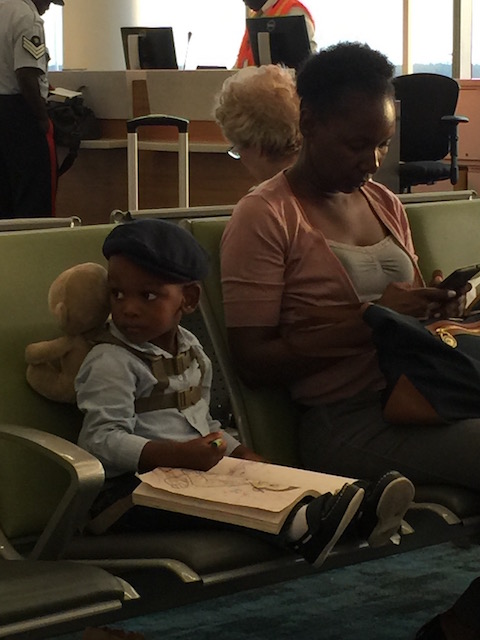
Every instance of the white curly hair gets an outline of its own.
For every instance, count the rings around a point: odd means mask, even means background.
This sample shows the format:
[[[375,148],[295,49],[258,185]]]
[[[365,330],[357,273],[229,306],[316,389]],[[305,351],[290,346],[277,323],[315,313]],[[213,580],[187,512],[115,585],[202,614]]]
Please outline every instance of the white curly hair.
[[[299,129],[299,100],[292,71],[277,65],[265,65],[260,67],[246,67],[228,78],[224,83],[220,92],[216,97],[214,112],[215,118],[226,138],[235,146],[246,148],[256,147],[264,154],[271,157],[281,157],[294,154],[300,149],[301,135]]]

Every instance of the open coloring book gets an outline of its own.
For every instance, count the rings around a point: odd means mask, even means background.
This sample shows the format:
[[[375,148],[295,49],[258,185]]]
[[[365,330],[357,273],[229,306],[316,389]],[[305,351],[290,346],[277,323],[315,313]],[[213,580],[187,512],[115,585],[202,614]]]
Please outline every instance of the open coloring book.
[[[207,472],[174,468],[158,468],[140,476],[142,482],[133,493],[133,503],[168,510],[247,527],[275,534],[279,532],[292,507],[307,495],[317,496],[327,492],[335,492],[351,479],[288,467],[228,457],[224,457],[217,465]]]

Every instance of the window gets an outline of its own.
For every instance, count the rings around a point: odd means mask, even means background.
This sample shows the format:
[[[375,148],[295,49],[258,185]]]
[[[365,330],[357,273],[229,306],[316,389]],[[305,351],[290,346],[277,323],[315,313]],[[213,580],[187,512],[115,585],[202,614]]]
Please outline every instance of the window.
[[[62,8],[57,5],[51,4],[50,7],[44,15],[45,34],[46,42],[49,52],[50,57],[49,66],[49,70],[61,70],[63,66],[63,31]]]
[[[453,0],[410,0],[411,20],[411,53],[414,72],[420,72],[437,73],[452,76],[453,28]]]
[[[210,0],[206,3],[195,0],[178,0],[170,5],[165,2],[153,2],[149,0],[137,0],[137,20],[139,26],[173,26],[179,68],[195,69],[198,65],[209,66],[223,66],[230,68],[234,65],[245,27],[245,6],[242,0]],[[188,33],[192,33],[187,50]]]
[[[364,42],[385,54],[394,65],[402,65],[402,22],[403,0],[371,0],[363,2],[356,0],[337,0],[333,3],[323,2],[316,0],[306,0],[305,5],[311,12],[316,22],[316,40],[319,47],[325,47],[340,41],[357,41]]]
[[[232,67],[245,29],[245,6],[243,0],[210,0],[206,3],[195,0],[177,0],[173,3],[155,0],[128,0],[130,9],[134,12],[137,24],[141,26],[173,26],[179,66],[194,70],[198,65]],[[316,41],[321,48],[342,40],[362,41],[383,52],[400,70],[403,56],[403,8],[405,0],[337,0],[332,3],[315,0],[303,0],[316,22]],[[410,11],[410,51],[414,71],[428,71],[452,75],[453,23],[453,0],[408,0]],[[47,43],[51,53],[51,67],[57,69],[62,67],[62,8],[52,5],[45,15]],[[480,0],[473,0],[473,45],[472,60],[474,67],[474,77],[480,77]]]
[[[480,78],[480,3],[478,1],[473,3],[472,12],[472,78]]]

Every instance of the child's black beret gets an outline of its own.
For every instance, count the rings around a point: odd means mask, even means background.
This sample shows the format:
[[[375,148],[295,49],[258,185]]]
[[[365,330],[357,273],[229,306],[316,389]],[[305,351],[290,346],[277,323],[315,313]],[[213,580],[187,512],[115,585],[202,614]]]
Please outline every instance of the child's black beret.
[[[112,255],[119,254],[123,255],[142,268],[163,278],[168,282],[178,283],[202,280],[208,273],[209,260],[206,252],[190,233],[177,225],[173,223],[158,219],[145,219],[120,224],[113,229],[104,241],[103,248],[103,254],[108,260]]]

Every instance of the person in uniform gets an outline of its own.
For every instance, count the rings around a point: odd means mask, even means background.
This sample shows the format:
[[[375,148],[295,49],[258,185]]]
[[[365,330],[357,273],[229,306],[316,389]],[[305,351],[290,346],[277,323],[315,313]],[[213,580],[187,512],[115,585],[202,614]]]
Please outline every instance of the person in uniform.
[[[0,0],[0,218],[21,217],[45,217],[54,215],[54,208],[56,188],[56,158],[52,123],[48,117],[46,106],[48,87],[47,73],[49,56],[45,43],[44,24],[41,17],[52,3],[64,6],[64,0]]]
[[[243,0],[248,8],[247,18],[264,17],[275,17],[297,15],[304,15],[312,52],[317,51],[317,45],[314,39],[315,31],[315,24],[312,16],[310,12],[302,3],[297,0]],[[247,29],[245,31],[234,68],[242,68],[246,66],[254,66],[255,64]]]

